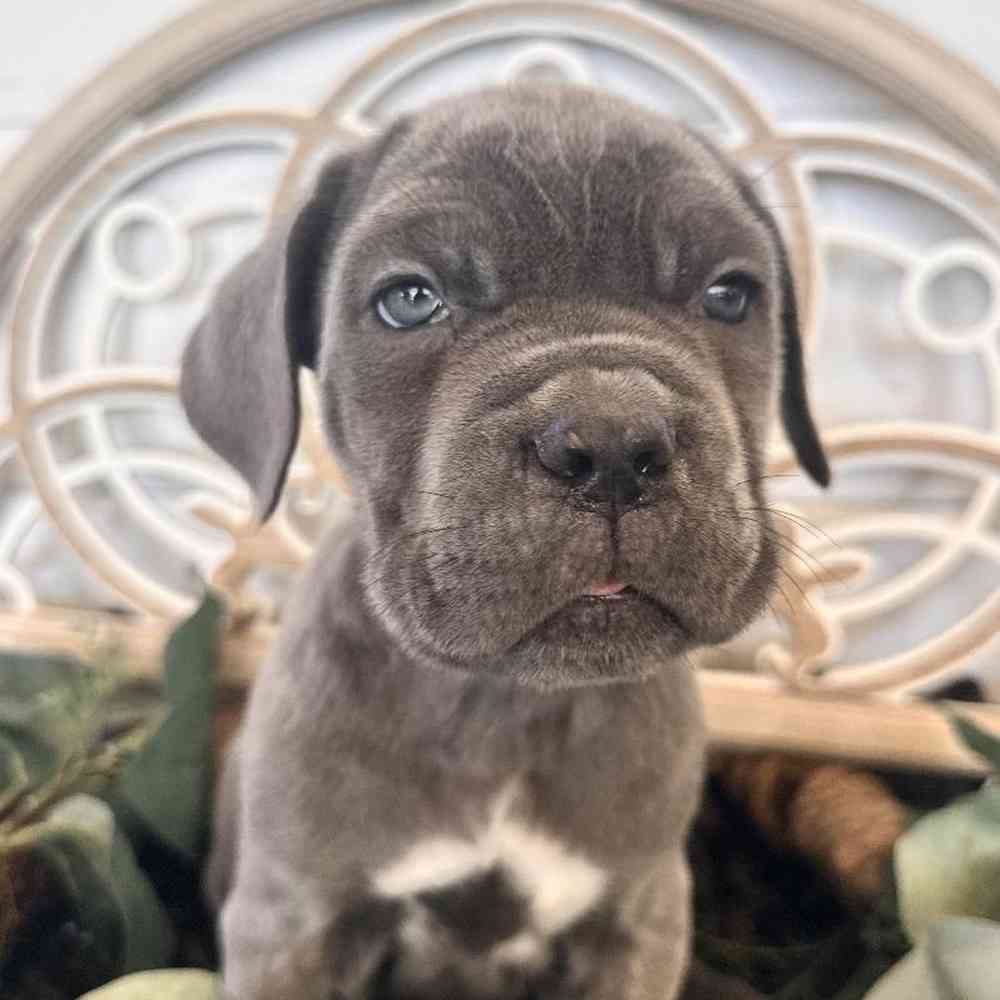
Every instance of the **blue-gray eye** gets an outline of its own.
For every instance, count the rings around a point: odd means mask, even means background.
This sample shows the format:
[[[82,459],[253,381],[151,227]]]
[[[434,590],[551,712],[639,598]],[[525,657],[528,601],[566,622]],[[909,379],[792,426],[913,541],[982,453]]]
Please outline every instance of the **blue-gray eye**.
[[[756,281],[748,275],[737,273],[731,273],[723,276],[713,283],[703,294],[703,307],[706,315],[713,319],[732,325],[743,322],[757,294],[759,287]]]
[[[396,329],[406,329],[440,321],[448,316],[449,312],[443,301],[430,287],[415,280],[407,280],[391,286],[378,296],[375,303],[378,316],[387,325]]]

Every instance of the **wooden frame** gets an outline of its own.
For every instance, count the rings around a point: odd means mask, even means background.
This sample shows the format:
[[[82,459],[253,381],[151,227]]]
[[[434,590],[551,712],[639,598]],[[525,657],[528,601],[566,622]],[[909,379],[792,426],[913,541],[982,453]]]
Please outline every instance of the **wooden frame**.
[[[1000,721],[996,707],[953,703],[929,705],[802,696],[777,690],[761,691],[749,686],[741,690],[708,682],[702,685],[703,704],[714,745],[719,748],[787,751],[808,756],[839,758],[890,767],[977,774],[986,772],[983,761],[967,751],[953,734],[947,714],[957,712],[1000,734]],[[102,613],[68,609],[46,609],[27,617],[0,612],[0,648],[55,651],[91,660],[116,655],[150,678],[159,675],[161,651],[172,625],[167,621],[133,621]],[[274,628],[230,629],[221,651],[221,675],[223,686],[239,690],[249,684],[273,637]]]
[[[279,208],[290,201],[320,142],[332,130],[364,127],[354,116],[358,93],[434,39],[456,39],[503,16],[592,22],[596,31],[654,37],[681,65],[698,64],[745,114],[749,133],[733,151],[749,165],[792,150],[807,159],[834,142],[858,156],[876,154],[892,160],[894,170],[923,170],[947,185],[1000,229],[1000,93],[972,69],[889,17],[853,0],[662,0],[661,8],[728,21],[823,57],[885,92],[939,133],[945,144],[932,150],[882,137],[782,130],[751,102],[704,47],[631,5],[565,0],[411,5],[427,19],[366,60],[313,115],[250,110],[175,122],[167,113],[177,96],[227,60],[300,29],[380,6],[373,0],[216,0],[183,17],[134,48],[68,101],[11,161],[0,179],[0,293],[6,286],[14,301],[10,354],[12,415],[0,419],[0,435],[13,441],[33,477],[44,464],[38,443],[27,430],[33,419],[25,358],[28,330],[82,220],[122,170],[174,142],[196,142],[216,128],[237,125],[261,135],[290,134],[293,150],[274,203]],[[790,565],[803,594],[778,611],[792,634],[789,646],[755,651],[762,677],[705,669],[701,677],[712,736],[722,745],[778,747],[896,764],[974,770],[980,766],[952,740],[942,713],[909,700],[921,690],[952,675],[973,652],[989,647],[1000,624],[1000,590],[958,627],[906,657],[842,672],[826,669],[838,658],[839,622],[823,602],[823,585],[865,571],[864,554],[849,550],[826,559],[822,576]],[[0,616],[0,643],[86,651],[109,641],[135,652],[137,664],[149,666],[172,617],[185,607],[185,599],[104,565],[107,553],[80,525],[62,496],[36,481],[50,518],[64,531],[77,555],[143,616],[134,620],[32,605]],[[933,529],[948,534],[937,568],[964,546],[977,546],[993,558],[997,546],[983,533],[1000,481],[1000,445],[995,432],[900,422],[836,428],[824,436],[834,458],[923,449],[945,460],[974,466],[981,481],[973,511],[957,526]],[[205,502],[194,512],[232,537],[232,551],[213,571],[213,582],[233,595],[238,619],[247,619],[241,588],[255,565],[294,567],[307,550],[283,518],[261,532],[223,506]],[[934,267],[970,260],[1000,285],[1000,270],[990,255],[959,245],[932,257],[901,260],[913,272],[908,317],[935,349],[954,351],[920,316],[915,298]],[[805,314],[815,323],[815,303],[821,278],[813,237],[803,213],[787,222]],[[233,683],[245,683],[274,630],[260,615],[226,644],[225,675]],[[339,480],[310,423],[303,444],[310,466],[297,482],[306,492]],[[783,161],[773,174],[777,191],[803,200],[803,170]],[[117,375],[120,387],[171,393],[172,374]],[[1000,732],[1000,707],[971,709],[984,724]],[[1000,387],[1000,364],[994,351],[990,378]],[[789,454],[778,452],[772,468],[788,468]],[[148,120],[158,123],[136,136],[134,125]]]

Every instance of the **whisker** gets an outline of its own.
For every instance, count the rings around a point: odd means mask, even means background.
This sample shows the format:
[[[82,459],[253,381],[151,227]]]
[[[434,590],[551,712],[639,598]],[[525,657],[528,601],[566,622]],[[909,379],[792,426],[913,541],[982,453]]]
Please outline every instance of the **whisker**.
[[[786,474],[766,474],[758,476],[753,476],[746,479],[730,485],[729,489],[734,490],[739,487],[751,483],[758,483],[769,480],[784,478],[798,478],[799,473],[788,473]]]
[[[456,501],[459,499],[457,495],[428,490],[418,489],[412,491],[413,493]]]
[[[787,610],[785,617],[793,617],[795,613],[795,607],[779,580],[775,580],[774,585],[775,589],[779,592],[786,606]],[[774,609],[772,605],[772,612],[781,620],[782,614]]]
[[[803,516],[768,506],[764,507],[738,508],[742,510],[750,510],[765,511],[774,515],[784,517],[800,527],[810,532],[814,537],[821,538],[835,548],[844,549],[843,545],[834,539],[820,527]]]
[[[459,557],[456,553],[443,553],[424,560],[417,560],[426,571],[437,570],[458,561]],[[369,587],[377,587],[386,579],[397,574],[397,568],[391,567],[376,577],[365,581]]]
[[[561,500],[565,499],[566,494],[562,492],[556,493],[550,493],[534,489],[528,489],[529,499],[538,499]],[[429,490],[418,489],[411,491],[416,494],[430,496],[457,502],[461,499],[458,495]],[[477,513],[485,514],[506,509],[503,503],[479,509]]]
[[[803,601],[811,610],[815,610],[805,590],[793,576],[778,562],[777,568],[796,589],[799,593]],[[790,609],[794,610],[790,603]]]
[[[397,535],[371,552],[368,556],[362,568],[364,570],[374,561],[382,557],[395,547],[423,536],[461,530],[471,527],[476,522],[467,522],[462,524],[441,526],[432,528],[421,529]]]
[[[762,530],[770,532],[771,540],[778,548],[799,560],[812,575],[817,586],[823,584],[816,570],[826,571],[826,565],[816,556],[790,540],[776,529],[755,517],[734,515],[727,511],[721,510],[715,512],[725,516],[727,514],[737,520],[754,523],[759,526]],[[815,569],[810,563],[814,563]]]

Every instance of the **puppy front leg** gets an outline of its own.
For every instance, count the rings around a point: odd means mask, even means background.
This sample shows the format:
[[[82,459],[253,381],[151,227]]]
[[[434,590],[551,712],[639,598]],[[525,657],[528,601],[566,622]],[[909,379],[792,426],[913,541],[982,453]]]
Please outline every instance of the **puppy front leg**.
[[[336,907],[328,901],[310,901],[298,886],[282,887],[272,885],[237,886],[224,907],[221,920],[224,987],[228,1000],[361,1000],[390,947],[400,918],[393,903],[365,898]]]
[[[691,957],[691,880],[686,861],[680,860],[667,866],[638,893],[626,922],[633,924],[628,934],[629,944],[619,958],[605,966],[606,975],[599,977],[592,1000],[753,1000],[763,1000],[757,992],[741,981],[716,973]]]
[[[592,987],[580,995],[587,1000],[675,1000],[681,996],[681,985],[687,972],[689,960],[689,941],[687,933],[675,934],[676,926],[672,924],[669,928],[647,927],[633,929],[629,946],[602,964],[596,972]]]
[[[649,874],[625,896],[617,912],[586,920],[573,930],[565,941],[566,963],[559,986],[553,990],[542,990],[546,1000],[675,1000],[681,996],[681,986],[688,969],[690,954],[690,876],[684,858],[676,857],[659,866],[655,873]]]
[[[706,1000],[764,1000],[759,994],[742,982],[716,973],[678,953],[677,949],[665,946],[662,941],[650,941],[648,947],[638,946],[624,968],[616,970],[609,969],[607,978],[594,995],[595,1000]],[[679,986],[682,978],[685,985]]]

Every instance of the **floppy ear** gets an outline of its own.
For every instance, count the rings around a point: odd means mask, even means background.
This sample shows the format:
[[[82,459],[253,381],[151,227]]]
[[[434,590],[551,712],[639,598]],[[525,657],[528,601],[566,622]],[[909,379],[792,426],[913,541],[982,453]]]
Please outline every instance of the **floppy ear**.
[[[242,261],[224,278],[205,317],[195,329],[183,354],[179,395],[191,424],[211,448],[238,471],[254,492],[256,516],[262,521],[269,517],[277,504],[297,438],[300,414],[298,368],[315,365],[322,326],[322,284],[335,236],[337,208],[349,181],[353,157],[342,153],[326,167],[311,198],[292,218],[274,224],[262,245]]]
[[[781,317],[783,362],[780,395],[780,412],[786,436],[792,445],[801,466],[817,484],[825,488],[831,483],[830,468],[811,414],[808,402],[800,328],[794,282],[783,243],[775,225],[774,229],[780,256],[782,295]]]
[[[763,206],[749,181],[740,173],[736,172],[737,183],[748,205],[771,233],[778,254],[782,298],[780,311],[782,348],[782,369],[780,393],[780,412],[785,434],[792,446],[800,465],[817,484],[825,488],[831,483],[831,472],[809,407],[797,302],[793,278],[786,247],[778,225],[768,210]]]
[[[706,137],[693,129],[687,132],[733,179],[748,206],[771,233],[778,253],[782,288],[781,320],[782,326],[782,376],[780,392],[780,412],[785,433],[794,450],[800,465],[819,486],[827,487],[831,480],[830,468],[809,409],[797,304],[793,278],[784,241],[776,221],[759,199],[753,185],[735,163],[731,161]]]
[[[771,233],[778,255],[782,298],[780,312],[782,348],[782,370],[779,402],[781,417],[785,434],[792,446],[800,465],[817,484],[825,488],[831,483],[831,471],[809,408],[798,310],[793,277],[784,240],[774,218],[761,202],[749,181],[737,170],[735,178],[748,205]]]

